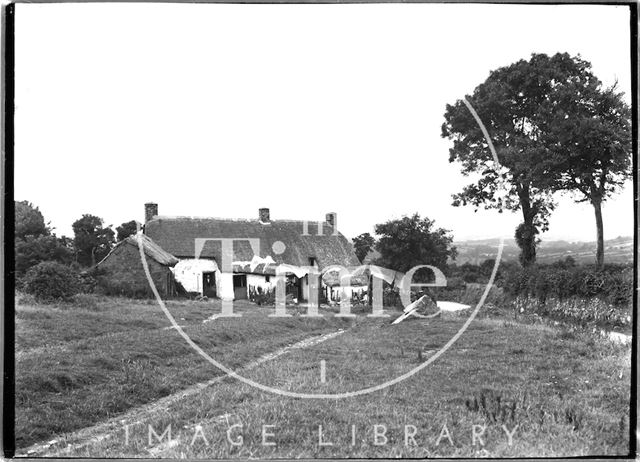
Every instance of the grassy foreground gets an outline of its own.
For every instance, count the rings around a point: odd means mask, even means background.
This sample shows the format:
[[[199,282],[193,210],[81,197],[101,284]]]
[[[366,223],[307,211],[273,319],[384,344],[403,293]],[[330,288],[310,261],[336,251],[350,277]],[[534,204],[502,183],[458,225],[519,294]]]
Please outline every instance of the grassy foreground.
[[[219,370],[205,361],[174,330],[156,302],[104,297],[82,296],[74,303],[43,305],[18,300],[16,306],[16,447],[20,448],[68,432],[83,428],[143,404],[151,402],[221,374]],[[234,303],[235,311],[243,314],[243,318],[228,318],[202,323],[208,318],[221,312],[220,301],[205,302],[187,301],[168,301],[167,307],[177,321],[198,345],[229,367],[238,368],[277,348],[316,334],[333,331],[348,325],[346,321],[331,317],[314,320],[298,317],[280,319],[267,317],[273,311],[242,301]]]
[[[398,384],[367,395],[342,399],[296,399],[264,392],[229,378],[200,392],[149,412],[136,422],[124,421],[121,426],[88,442],[70,434],[46,455],[93,457],[285,458],[302,457],[547,457],[591,455],[621,455],[628,454],[630,375],[630,348],[590,335],[539,324],[517,323],[510,319],[476,319],[458,341],[430,366]],[[161,329],[169,324],[154,304],[113,299],[97,302],[95,308],[18,306],[17,416],[18,447],[89,425],[218,374],[214,368],[195,355],[174,331]],[[323,343],[288,353],[247,372],[248,378],[280,389],[308,393],[339,393],[376,385],[410,370],[439,350],[460,328],[464,319],[411,320],[392,327],[387,321],[360,317],[351,324],[328,315],[315,321],[299,317],[280,319],[267,317],[271,310],[248,305],[240,307],[247,320],[227,319],[201,323],[220,307],[194,302],[173,302],[169,308],[203,349],[235,368],[286,343],[351,325],[347,332]],[[321,360],[326,364],[325,382],[321,378]]]

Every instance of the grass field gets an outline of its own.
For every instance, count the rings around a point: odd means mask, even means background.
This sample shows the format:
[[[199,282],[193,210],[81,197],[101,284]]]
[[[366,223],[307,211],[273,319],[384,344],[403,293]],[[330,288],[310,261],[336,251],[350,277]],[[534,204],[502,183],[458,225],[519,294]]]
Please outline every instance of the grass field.
[[[150,402],[220,374],[219,370],[202,360],[172,328],[157,304],[147,301],[85,296],[74,304],[41,305],[18,302],[16,309],[16,446],[22,447],[53,436],[85,427],[139,405]],[[219,302],[171,301],[166,305],[179,324],[204,349],[230,367],[237,368],[279,347],[315,334],[331,331],[347,325],[346,321],[331,317],[315,320],[298,317],[281,319],[267,317],[269,310],[244,302],[235,303],[235,311],[243,313],[242,322],[229,318],[203,323],[208,318],[221,311]]]
[[[131,418],[127,412],[221,373],[197,356],[171,328],[156,304],[122,299],[87,299],[75,305],[45,306],[18,304],[16,401],[18,448],[55,437],[60,441],[40,455],[209,458],[214,457],[407,457],[623,455],[628,453],[630,374],[630,348],[588,334],[497,317],[476,319],[458,341],[429,367],[398,384],[364,396],[329,400],[291,398],[260,391],[229,377],[201,391]],[[386,320],[362,317],[344,321],[327,314],[321,319],[267,317],[271,310],[247,304],[238,307],[245,317],[201,322],[220,310],[217,302],[170,302],[168,307],[196,342],[213,356],[234,369],[284,345],[314,335],[345,329],[344,333],[322,343],[289,352],[245,372],[249,379],[285,390],[308,393],[339,393],[376,385],[412,369],[440,349],[462,325],[464,318],[412,320],[391,327]],[[110,426],[107,435],[96,431],[63,435],[112,417],[122,418],[121,425]],[[149,441],[150,428],[160,436],[170,426],[171,440]],[[325,382],[321,376],[321,360],[326,364]]]

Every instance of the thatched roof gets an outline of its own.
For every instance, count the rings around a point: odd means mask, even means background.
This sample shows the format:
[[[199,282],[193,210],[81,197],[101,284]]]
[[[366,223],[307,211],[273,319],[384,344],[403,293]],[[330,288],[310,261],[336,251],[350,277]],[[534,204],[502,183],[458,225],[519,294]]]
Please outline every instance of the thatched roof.
[[[346,266],[357,266],[359,263],[350,243],[342,234],[333,235],[333,227],[323,222],[322,234],[318,235],[318,222],[308,222],[308,235],[304,235],[303,221],[279,220],[263,223],[257,220],[242,220],[211,218],[169,217],[158,216],[145,224],[145,234],[168,252],[180,258],[195,258],[195,243],[197,238],[258,238],[260,243],[260,258],[271,256],[277,264],[288,264],[298,266],[308,266],[310,257],[315,258],[320,269],[335,264]],[[250,261],[254,255],[248,241],[235,242],[233,261]],[[200,258],[212,258],[221,263],[221,243],[208,241],[200,254]],[[275,253],[272,247],[279,240],[287,246],[282,254]]]
[[[146,256],[163,265],[173,267],[180,261],[178,259],[160,247],[160,246],[147,236],[143,234],[134,234],[117,243],[108,255],[100,262],[96,265],[99,265],[103,262],[108,259],[111,254],[122,245],[131,245],[138,249],[138,243],[141,241]]]

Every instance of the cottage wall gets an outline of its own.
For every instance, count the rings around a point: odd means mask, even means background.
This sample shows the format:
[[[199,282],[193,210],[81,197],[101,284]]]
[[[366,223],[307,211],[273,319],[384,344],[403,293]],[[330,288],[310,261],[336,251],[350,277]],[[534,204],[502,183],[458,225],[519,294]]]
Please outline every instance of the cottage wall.
[[[218,272],[218,267],[215,261],[208,259],[183,259],[178,262],[172,270],[176,280],[182,285],[187,292],[196,292],[202,294],[203,292],[203,272]],[[217,279],[216,277],[216,286],[218,286]],[[218,294],[219,288],[216,287]]]
[[[256,288],[260,287],[263,291],[275,289],[276,285],[276,276],[271,275],[268,283],[266,280],[266,276],[262,275],[252,274],[247,274],[247,284],[248,288],[258,289]]]
[[[136,246],[124,243],[115,248],[107,258],[100,263],[99,268],[98,284],[108,293],[134,296],[153,295],[146,276],[141,259],[139,250]],[[175,291],[174,279],[169,267],[162,265],[153,259],[148,257],[146,259],[151,277],[159,293],[163,296],[174,295]]]

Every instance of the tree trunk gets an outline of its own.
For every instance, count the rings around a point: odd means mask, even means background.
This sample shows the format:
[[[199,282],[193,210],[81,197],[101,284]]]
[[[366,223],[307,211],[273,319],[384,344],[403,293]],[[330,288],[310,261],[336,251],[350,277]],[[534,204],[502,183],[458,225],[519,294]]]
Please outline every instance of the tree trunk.
[[[523,215],[523,222],[516,228],[515,237],[517,243],[521,250],[520,257],[520,262],[523,267],[529,266],[535,263],[536,257],[536,229],[534,225],[535,211],[531,206],[528,185],[521,185],[518,191],[518,195]]]
[[[592,204],[594,208],[596,221],[597,233],[596,263],[596,269],[599,270],[603,268],[604,264],[604,254],[603,223],[601,207],[601,201],[597,200],[593,200]]]
[[[536,255],[535,228],[533,224],[533,218],[529,217],[524,221],[526,222],[520,224],[516,230],[516,241],[519,246],[521,251],[520,256],[520,261],[523,267],[529,266],[535,263],[536,259]]]

